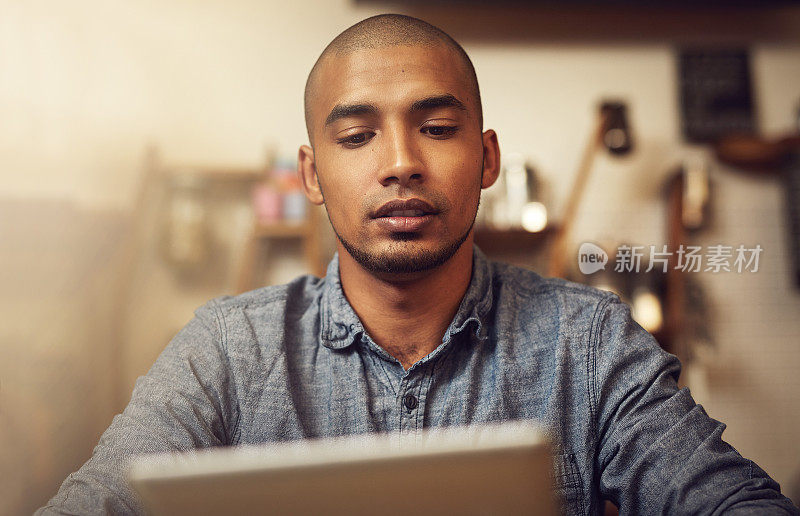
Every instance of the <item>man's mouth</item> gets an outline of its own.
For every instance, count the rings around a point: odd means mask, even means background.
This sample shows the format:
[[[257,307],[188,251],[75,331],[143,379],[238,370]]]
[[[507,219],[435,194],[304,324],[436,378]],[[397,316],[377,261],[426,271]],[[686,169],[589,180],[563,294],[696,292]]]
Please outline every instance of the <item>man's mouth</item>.
[[[415,217],[424,216],[425,212],[421,210],[395,210],[384,216],[389,217]]]
[[[388,230],[394,232],[410,232],[419,231],[432,220],[435,215],[440,212],[424,200],[414,198],[405,200],[397,199],[387,202],[374,212],[373,217],[377,221],[379,225]]]
[[[395,199],[384,204],[373,213],[373,218],[394,217],[421,217],[438,213],[436,209],[428,203],[418,198],[410,199]]]

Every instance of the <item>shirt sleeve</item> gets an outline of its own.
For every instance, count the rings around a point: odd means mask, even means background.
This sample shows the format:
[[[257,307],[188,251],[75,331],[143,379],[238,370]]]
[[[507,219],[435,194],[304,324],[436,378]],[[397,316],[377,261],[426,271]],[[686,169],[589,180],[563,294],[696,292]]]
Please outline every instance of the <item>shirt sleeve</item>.
[[[55,496],[35,514],[144,514],[144,506],[125,479],[125,473],[132,457],[148,453],[178,451],[229,444],[232,439],[238,412],[233,380],[225,351],[220,341],[221,329],[213,309],[207,305],[197,311],[195,316],[170,342],[146,375],[137,380],[130,402],[122,413],[114,417],[110,426],[103,434],[90,459],[77,471],[68,476]]]
[[[701,405],[696,404],[687,388],[679,389],[677,383],[681,367],[676,357],[662,350],[654,338],[632,319],[629,307],[615,297],[602,302],[592,329],[590,361],[595,369],[594,380],[590,394],[593,400],[598,448],[595,467],[598,473],[600,494],[615,503],[623,514],[800,514],[788,498],[781,495],[779,485],[754,463],[743,457],[721,437],[726,425],[709,417]]]

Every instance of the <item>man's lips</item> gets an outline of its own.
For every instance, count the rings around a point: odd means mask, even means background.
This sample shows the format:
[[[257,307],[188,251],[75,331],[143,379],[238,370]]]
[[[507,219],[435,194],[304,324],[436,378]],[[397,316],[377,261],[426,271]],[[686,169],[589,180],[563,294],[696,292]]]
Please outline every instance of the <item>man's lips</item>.
[[[380,226],[392,232],[408,232],[417,231],[421,229],[431,221],[438,211],[426,202],[416,198],[404,200],[397,199],[386,203],[379,208],[372,216]]]
[[[374,212],[373,218],[393,217],[422,217],[426,215],[433,215],[439,212],[428,203],[420,199],[413,198],[404,200],[397,199],[387,202]]]

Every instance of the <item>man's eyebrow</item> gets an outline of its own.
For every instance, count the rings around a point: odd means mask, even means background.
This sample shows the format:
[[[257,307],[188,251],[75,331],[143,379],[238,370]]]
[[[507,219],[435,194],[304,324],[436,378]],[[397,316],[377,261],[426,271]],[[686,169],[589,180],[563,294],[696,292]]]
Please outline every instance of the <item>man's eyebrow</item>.
[[[452,94],[443,94],[425,98],[414,102],[411,106],[410,112],[415,112],[447,107],[453,107],[467,112],[466,106]]]
[[[330,112],[325,121],[325,126],[327,126],[339,119],[367,114],[374,115],[378,114],[378,108],[371,104],[338,104]]]

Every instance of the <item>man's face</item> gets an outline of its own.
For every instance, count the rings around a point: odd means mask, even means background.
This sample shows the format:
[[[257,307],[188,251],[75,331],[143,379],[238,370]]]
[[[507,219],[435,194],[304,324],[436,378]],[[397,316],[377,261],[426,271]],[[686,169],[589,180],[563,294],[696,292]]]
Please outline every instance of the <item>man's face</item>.
[[[477,211],[481,187],[489,187],[496,177],[494,170],[484,178],[484,141],[488,135],[496,147],[496,138],[491,130],[482,136],[477,105],[461,63],[449,49],[442,47],[394,46],[384,48],[359,50],[342,57],[330,57],[322,63],[311,108],[313,144],[313,162],[330,221],[342,245],[352,257],[368,270],[385,273],[416,272],[433,268],[447,261],[465,241],[471,242],[471,230]]]

